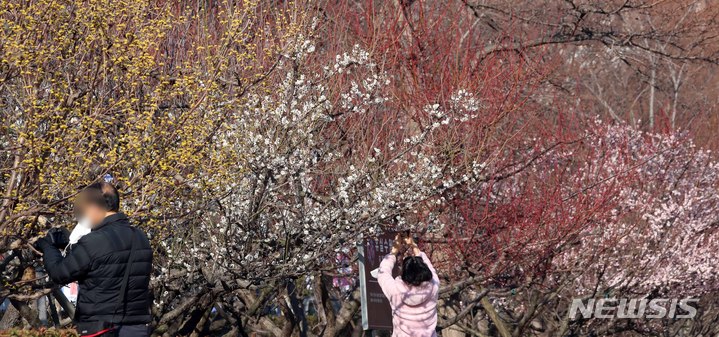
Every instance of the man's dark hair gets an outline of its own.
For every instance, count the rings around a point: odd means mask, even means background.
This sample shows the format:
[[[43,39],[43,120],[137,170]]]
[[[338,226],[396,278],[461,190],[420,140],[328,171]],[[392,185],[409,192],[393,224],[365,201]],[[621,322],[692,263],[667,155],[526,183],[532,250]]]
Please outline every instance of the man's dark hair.
[[[424,262],[421,257],[412,256],[410,257],[406,257],[403,261],[403,265],[401,279],[407,284],[415,286],[419,286],[423,283],[432,280],[432,274],[430,269]]]
[[[111,184],[106,182],[96,182],[85,187],[82,192],[85,202],[99,206],[109,212],[119,212],[120,199],[118,190]]]

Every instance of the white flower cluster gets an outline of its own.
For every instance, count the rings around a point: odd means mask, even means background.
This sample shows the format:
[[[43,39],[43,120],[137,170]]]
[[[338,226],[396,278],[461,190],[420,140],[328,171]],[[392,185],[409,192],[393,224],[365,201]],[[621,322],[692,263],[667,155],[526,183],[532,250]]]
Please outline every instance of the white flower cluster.
[[[218,136],[218,142],[232,149],[242,159],[215,208],[207,209],[207,218],[189,234],[166,241],[163,247],[174,271],[165,273],[156,282],[177,274],[188,278],[226,275],[225,283],[237,278],[267,282],[273,278],[304,274],[320,269],[332,268],[336,264],[335,253],[355,247],[362,237],[393,226],[421,230],[440,230],[443,225],[434,207],[444,202],[443,192],[476,177],[484,168],[484,163],[470,162],[474,174],[449,169],[444,159],[435,154],[432,133],[473,118],[481,105],[469,92],[461,91],[456,94],[447,113],[441,113],[437,103],[426,108],[437,113],[429,125],[385,131],[381,125],[396,123],[395,119],[387,119],[389,95],[386,89],[390,79],[378,69],[367,52],[355,46],[352,51],[337,56],[334,63],[316,72],[302,68],[303,59],[315,49],[311,43],[300,43],[295,52],[281,61],[277,71],[283,71],[280,85],[272,92],[251,92],[243,102],[237,103],[231,132]]]

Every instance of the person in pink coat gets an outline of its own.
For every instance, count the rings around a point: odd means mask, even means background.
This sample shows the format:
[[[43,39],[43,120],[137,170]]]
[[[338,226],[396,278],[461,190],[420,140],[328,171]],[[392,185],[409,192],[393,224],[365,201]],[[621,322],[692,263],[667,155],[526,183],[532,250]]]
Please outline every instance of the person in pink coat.
[[[440,282],[435,270],[425,253],[421,252],[411,237],[403,239],[397,234],[391,253],[384,258],[380,265],[377,277],[379,284],[390,303],[393,315],[393,332],[392,337],[436,337],[437,313],[437,305]],[[409,256],[403,259],[401,276],[393,279],[392,272],[397,260],[397,255],[406,247]]]

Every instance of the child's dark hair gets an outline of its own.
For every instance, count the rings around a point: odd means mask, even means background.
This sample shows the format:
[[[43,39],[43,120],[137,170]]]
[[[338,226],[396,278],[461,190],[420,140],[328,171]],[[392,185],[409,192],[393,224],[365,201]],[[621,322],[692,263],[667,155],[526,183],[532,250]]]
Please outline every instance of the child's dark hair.
[[[432,280],[432,274],[430,269],[424,262],[421,257],[413,256],[404,258],[401,278],[406,284],[414,286],[419,286],[423,283]]]
[[[84,201],[99,206],[107,211],[115,212],[119,211],[120,198],[117,189],[112,184],[105,182],[97,182],[86,186],[82,192],[84,197]]]

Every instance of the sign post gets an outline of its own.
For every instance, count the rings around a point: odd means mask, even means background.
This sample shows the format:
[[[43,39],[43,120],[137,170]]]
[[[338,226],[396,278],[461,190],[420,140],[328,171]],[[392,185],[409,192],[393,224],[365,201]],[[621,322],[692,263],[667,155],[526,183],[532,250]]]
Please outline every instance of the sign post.
[[[359,248],[359,273],[361,297],[361,307],[363,330],[392,330],[392,312],[389,301],[385,296],[381,289],[377,280],[372,274],[377,275],[377,270],[383,258],[390,253],[396,233],[389,232],[374,238],[367,238]],[[395,265],[393,272],[393,277],[399,275],[399,266]]]

